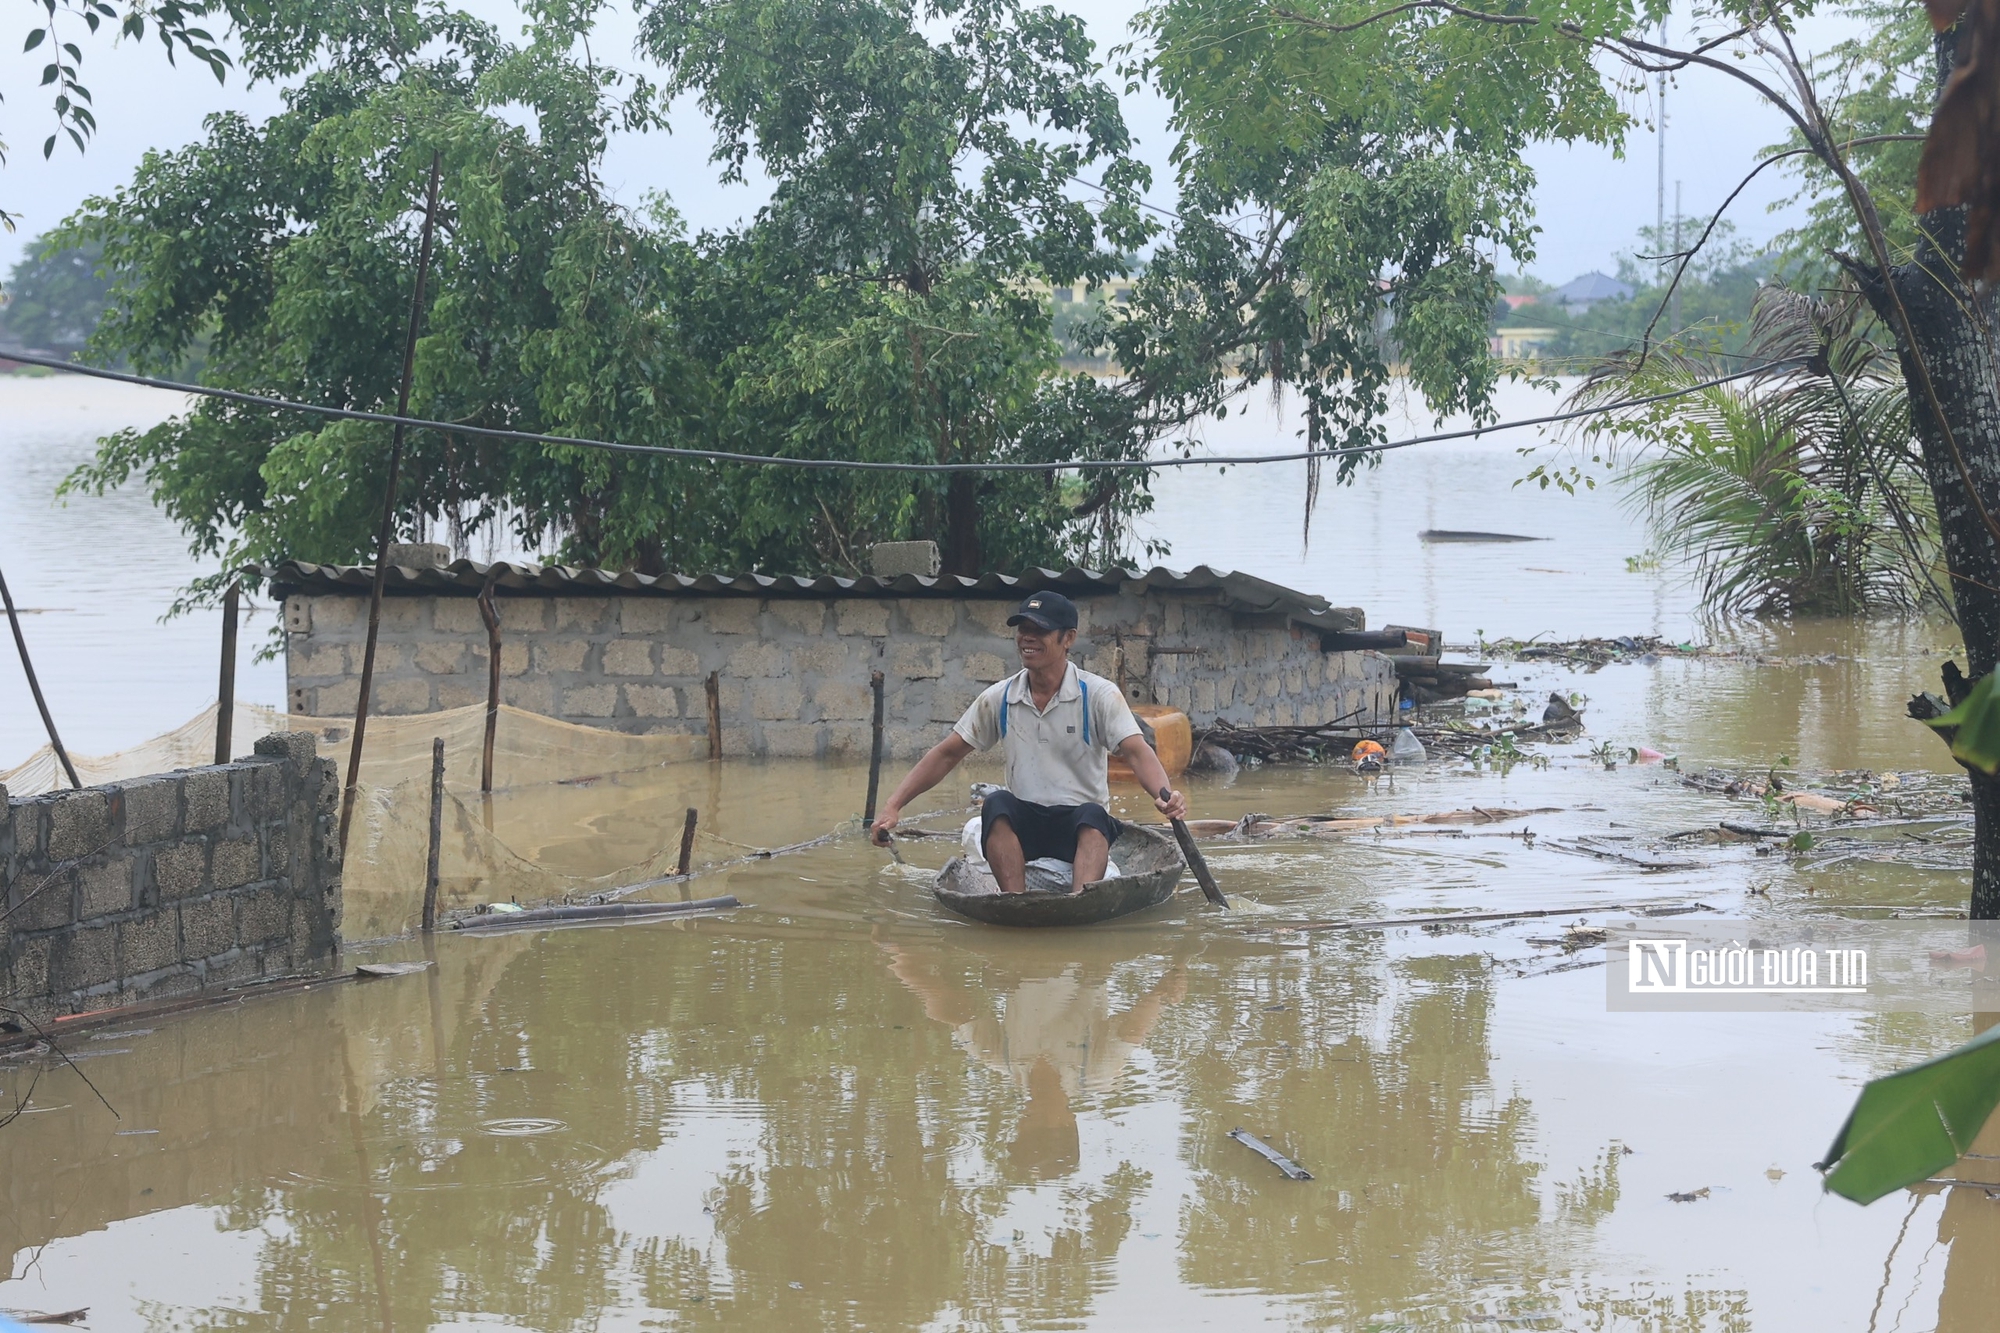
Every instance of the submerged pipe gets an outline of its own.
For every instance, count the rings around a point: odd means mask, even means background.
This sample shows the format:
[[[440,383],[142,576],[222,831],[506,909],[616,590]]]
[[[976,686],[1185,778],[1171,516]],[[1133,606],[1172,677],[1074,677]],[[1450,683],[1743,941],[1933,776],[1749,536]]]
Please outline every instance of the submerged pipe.
[[[339,826],[339,845],[344,856],[359,779],[390,546],[393,540],[396,499],[403,451],[404,427],[401,420],[407,413],[418,330],[424,302],[433,239],[441,163],[440,154],[434,150],[430,172],[417,268],[407,328],[398,400],[397,423],[394,427],[370,600],[362,669],[360,678],[346,784],[343,793]]]
[[[0,600],[4,605],[23,669],[49,738],[51,747],[69,778],[74,788],[81,789],[83,784],[61,741],[32,664],[17,612],[4,578],[4,574],[0,574]]]
[[[221,765],[229,763],[232,740],[241,581],[232,582],[225,595],[223,606],[214,764]]]

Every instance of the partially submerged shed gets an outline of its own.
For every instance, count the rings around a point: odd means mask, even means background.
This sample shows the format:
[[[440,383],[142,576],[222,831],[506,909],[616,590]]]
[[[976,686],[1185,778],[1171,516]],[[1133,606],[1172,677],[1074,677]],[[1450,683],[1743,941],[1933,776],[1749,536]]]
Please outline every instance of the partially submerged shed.
[[[1077,601],[1081,622],[1076,656],[1087,668],[1119,682],[1132,700],[1179,706],[1200,726],[1221,719],[1239,725],[1380,724],[1392,718],[1398,687],[1392,662],[1367,647],[1363,612],[1244,574],[1195,569],[1030,570],[1020,575],[858,577],[668,575],[465,560],[389,567],[371,709],[386,714],[421,714],[486,702],[489,641],[476,599],[490,584],[500,616],[502,702],[566,721],[627,732],[708,735],[708,682],[714,678],[723,754],[758,756],[867,755],[870,745],[871,671],[885,674],[887,751],[910,758],[935,742],[982,688],[1019,668],[1005,619],[1030,592],[1055,589]],[[290,712],[323,719],[352,715],[358,691],[373,568],[288,562],[261,570],[284,603]]]

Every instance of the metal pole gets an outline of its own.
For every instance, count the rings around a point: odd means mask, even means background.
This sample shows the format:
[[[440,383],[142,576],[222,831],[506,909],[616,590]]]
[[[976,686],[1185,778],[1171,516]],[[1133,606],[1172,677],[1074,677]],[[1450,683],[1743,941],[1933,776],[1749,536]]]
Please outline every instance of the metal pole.
[[[220,765],[228,763],[232,746],[233,717],[241,584],[240,580],[232,582],[224,597],[214,758],[214,763]]]
[[[83,785],[60,739],[34,670],[16,609],[5,581],[4,575],[0,573],[0,601],[3,601],[26,678],[49,737],[51,747],[75,788],[81,789]]]
[[[1686,284],[1676,284],[1671,294],[1669,320],[1675,339],[1680,339],[1682,331],[1682,287]],[[1677,180],[1675,184],[1675,213],[1673,219],[1673,252],[1678,256],[1682,248],[1682,182]],[[1676,259],[1677,266],[1683,261]]]
[[[698,809],[690,806],[686,811],[676,871],[677,876],[686,876],[690,870],[692,852],[698,817]]]
[[[1667,115],[1667,73],[1662,69],[1657,76],[1656,131],[1656,230],[1653,247],[1657,254],[1665,249],[1665,162]],[[1657,281],[1664,283],[1667,261],[1663,258],[1656,263]],[[1667,22],[1664,16],[1660,20],[1660,43],[1664,46],[1667,40]]]
[[[881,763],[884,719],[884,677],[882,671],[871,671],[870,679],[873,696],[873,713],[871,758],[863,823],[865,827],[872,827],[876,811]]]
[[[488,633],[489,661],[489,683],[482,754],[481,791],[484,796],[493,790],[493,768],[501,685],[501,650],[500,621],[492,596],[497,570],[491,570],[477,602]]]
[[[371,594],[368,622],[346,783],[343,794],[339,831],[340,846],[344,856],[356,796],[372,685],[372,679],[389,551],[394,532],[395,505],[402,457],[404,429],[400,421],[394,428]],[[407,330],[398,401],[397,417],[406,416],[413,369],[414,353],[425,294],[439,187],[440,155],[434,151],[430,173],[418,263]]]
[[[719,760],[722,756],[721,720],[719,697],[719,672],[711,671],[705,684],[708,721],[708,756],[710,760]]]
[[[422,928],[427,934],[435,929],[437,917],[440,865],[442,810],[445,786],[445,743],[442,737],[436,737],[433,742],[428,846],[425,889],[422,914]]]

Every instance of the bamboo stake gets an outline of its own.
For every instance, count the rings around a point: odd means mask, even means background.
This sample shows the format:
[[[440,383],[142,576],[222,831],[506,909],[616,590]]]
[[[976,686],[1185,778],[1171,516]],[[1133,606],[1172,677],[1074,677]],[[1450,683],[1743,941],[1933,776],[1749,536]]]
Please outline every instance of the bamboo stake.
[[[75,768],[62,744],[33,667],[15,606],[5,581],[4,575],[0,573],[0,599],[4,604],[22,665],[35,702],[45,726],[53,750],[74,787],[80,790],[83,786]]]
[[[881,671],[871,671],[870,680],[873,697],[872,747],[863,823],[864,828],[872,826],[876,811],[883,746],[884,716],[884,677]]]
[[[380,622],[381,603],[386,581],[389,550],[394,534],[395,507],[405,431],[400,419],[394,428],[370,600],[370,607],[346,783],[343,794],[339,830],[340,849],[345,852],[358,785]],[[407,415],[416,343],[426,288],[436,212],[441,160],[434,150],[429,179],[417,270],[407,328],[397,409],[398,419]]]
[[[442,737],[435,737],[433,742],[429,826],[425,889],[422,913],[422,928],[425,933],[432,932],[436,927],[439,892],[442,812],[444,796],[445,744]]]
[[[686,811],[677,864],[676,875],[685,876],[690,872],[692,852],[698,817],[698,809],[690,806]]]
[[[722,756],[721,719],[719,697],[719,672],[711,671],[705,683],[708,721],[708,756],[710,760],[719,760]]]
[[[492,596],[497,570],[490,571],[478,600],[479,609],[488,633],[489,661],[489,683],[482,754],[481,793],[489,796],[493,788],[493,770],[501,685],[501,649],[500,620]]]
[[[219,765],[229,763],[232,738],[241,584],[239,580],[233,581],[224,596],[214,762]]]

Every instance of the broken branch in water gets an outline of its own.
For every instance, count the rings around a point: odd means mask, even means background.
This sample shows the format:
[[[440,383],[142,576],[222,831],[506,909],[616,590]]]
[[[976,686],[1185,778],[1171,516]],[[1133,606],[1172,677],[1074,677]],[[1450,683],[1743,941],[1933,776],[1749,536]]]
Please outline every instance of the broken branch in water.
[[[1700,863],[1692,861],[1664,861],[1650,860],[1603,848],[1588,845],[1587,840],[1579,839],[1569,843],[1544,838],[1538,845],[1557,851],[1630,865],[1649,873],[1700,868]]]

